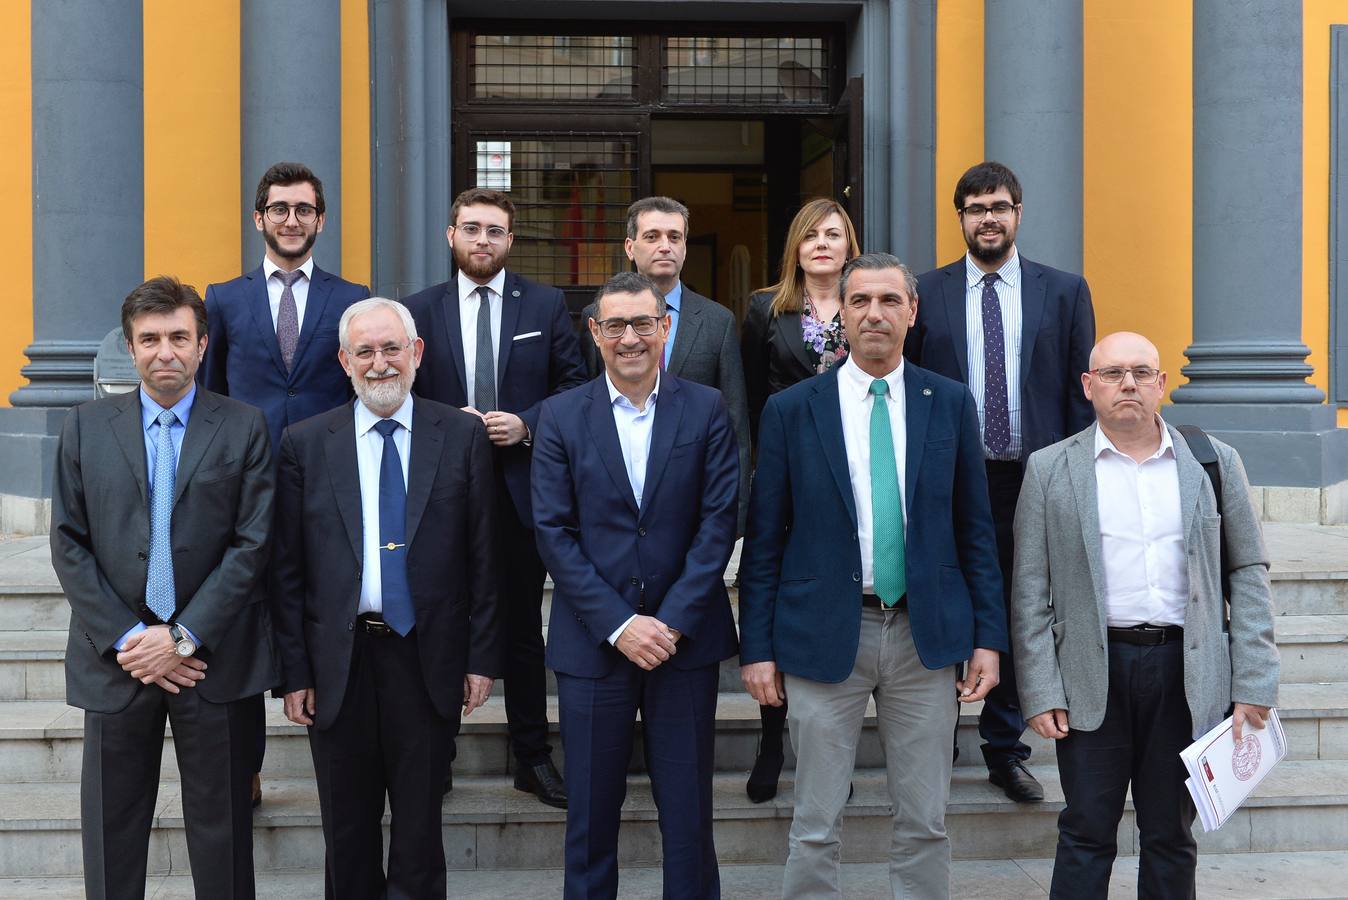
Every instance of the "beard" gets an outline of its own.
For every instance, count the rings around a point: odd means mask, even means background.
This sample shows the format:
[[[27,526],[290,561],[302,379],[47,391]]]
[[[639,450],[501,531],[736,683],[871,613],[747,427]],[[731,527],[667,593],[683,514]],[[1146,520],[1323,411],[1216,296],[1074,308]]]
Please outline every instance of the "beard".
[[[372,370],[365,376],[352,375],[351,379],[354,390],[359,400],[374,413],[383,417],[390,415],[402,405],[410,392],[414,377],[414,371],[410,373],[400,373],[391,368],[377,374]],[[390,381],[376,381],[372,380],[396,373],[399,377]]]
[[[453,253],[455,263],[458,268],[471,278],[486,280],[492,278],[505,266],[506,254],[503,250],[497,256],[497,251],[491,250],[492,255],[489,260],[480,262],[473,258],[471,248],[461,252],[460,248],[455,247]]]
[[[293,251],[285,249],[274,232],[264,229],[264,239],[269,248],[278,256],[285,259],[297,259],[301,260],[307,257],[316,241],[317,231],[307,233],[304,241],[299,248]]]
[[[978,239],[978,233],[982,228],[975,232],[972,237],[966,235],[966,244],[970,253],[976,260],[986,263],[993,263],[1006,258],[1015,239],[1015,232],[1003,226],[998,226],[998,232],[1001,239],[993,244],[980,243]]]

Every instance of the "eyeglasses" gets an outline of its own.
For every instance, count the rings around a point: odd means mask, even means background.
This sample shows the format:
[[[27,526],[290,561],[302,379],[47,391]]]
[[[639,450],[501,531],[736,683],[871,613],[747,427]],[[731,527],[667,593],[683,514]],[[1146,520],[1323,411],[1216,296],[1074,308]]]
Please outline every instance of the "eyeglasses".
[[[490,226],[485,229],[475,223],[467,223],[455,227],[456,231],[471,240],[475,240],[485,231],[487,239],[490,243],[503,243],[508,235],[506,229],[496,226]]]
[[[267,205],[264,209],[267,219],[274,224],[281,224],[286,222],[293,209],[297,222],[307,225],[315,222],[319,213],[315,206],[308,204],[298,204],[292,205],[280,202]]]
[[[971,204],[962,208],[960,212],[963,216],[977,220],[982,220],[990,212],[994,217],[999,219],[1008,217],[1019,205],[1001,201],[988,206],[981,204]]]
[[[598,321],[597,325],[601,336],[609,340],[621,338],[626,332],[629,325],[637,336],[649,336],[656,333],[659,321],[657,317],[644,315],[630,318],[610,318]]]
[[[382,353],[385,360],[395,362],[402,356],[405,350],[411,346],[411,342],[404,344],[392,344],[377,348],[364,347],[350,352],[350,355],[363,362],[373,361],[376,353]]]
[[[1120,367],[1106,367],[1089,370],[1090,373],[1106,384],[1121,384],[1130,372],[1135,383],[1139,385],[1151,385],[1157,382],[1161,373],[1158,369],[1144,366],[1130,368]]]

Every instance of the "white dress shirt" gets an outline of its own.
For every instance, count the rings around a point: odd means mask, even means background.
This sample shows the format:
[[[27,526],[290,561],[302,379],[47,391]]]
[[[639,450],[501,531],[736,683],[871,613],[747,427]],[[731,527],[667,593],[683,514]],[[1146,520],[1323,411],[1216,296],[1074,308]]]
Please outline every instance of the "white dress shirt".
[[[1111,627],[1130,627],[1141,624],[1184,626],[1189,587],[1176,458],[1170,432],[1157,419],[1162,441],[1156,452],[1140,464],[1118,450],[1097,425],[1094,445],[1098,511],[1105,585],[1107,624]]]
[[[357,399],[354,415],[356,450],[362,510],[363,548],[363,562],[358,614],[382,612],[382,575],[380,555],[380,518],[379,501],[380,475],[384,449],[384,438],[373,426],[382,420]],[[413,401],[410,394],[390,418],[404,426],[395,430],[392,438],[398,449],[405,487],[407,483],[410,452],[410,431],[412,427]]]
[[[641,508],[660,383],[658,370],[656,383],[642,410],[638,410],[625,395],[616,388],[607,372],[604,376],[611,402],[613,415],[625,467],[637,506]],[[635,613],[622,623],[608,638],[609,643],[614,645],[628,625],[635,617]]]
[[[460,307],[461,337],[463,351],[466,395],[469,405],[474,405],[478,317],[480,310],[480,296],[477,292],[480,286],[469,278],[461,270],[456,274]],[[499,356],[503,295],[506,273],[504,267],[485,285],[489,292],[490,324],[497,384],[499,388]]]
[[[268,294],[271,317],[274,331],[277,326],[281,297],[285,287],[279,277],[274,277],[274,273],[281,271],[279,267],[265,256],[262,265]],[[304,275],[292,284],[291,290],[296,304],[298,324],[302,332],[307,302],[307,296],[314,266],[312,254],[298,269]]]
[[[1021,290],[1021,266],[1014,246],[1010,257],[998,270],[999,277],[994,286],[999,302],[1002,324],[1009,410],[1010,442],[1005,453],[995,454],[985,448],[986,458],[1010,461],[1019,460],[1021,453],[1021,430],[1020,363],[1022,327]],[[983,279],[985,274],[966,253],[966,283],[965,312],[967,328],[968,386],[975,400],[982,433],[985,420],[985,362],[982,305]]]
[[[850,355],[838,369],[838,381],[843,435],[858,524],[857,534],[861,555],[863,592],[873,592],[873,534],[870,461],[870,427],[875,395],[870,394],[870,385],[876,379],[860,369]],[[883,377],[889,387],[885,399],[890,421],[900,495],[900,503],[906,524],[905,478],[906,474],[906,424],[904,382],[904,365],[901,359],[899,366]]]

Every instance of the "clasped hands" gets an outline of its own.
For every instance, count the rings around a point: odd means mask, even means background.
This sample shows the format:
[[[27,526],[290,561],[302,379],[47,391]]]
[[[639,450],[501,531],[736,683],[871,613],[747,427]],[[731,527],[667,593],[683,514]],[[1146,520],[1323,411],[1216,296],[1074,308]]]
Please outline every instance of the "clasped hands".
[[[206,676],[207,663],[195,657],[179,657],[176,652],[176,644],[170,634],[168,625],[154,625],[129,637],[116,657],[118,663],[124,671],[144,684],[155,684],[171,694],[178,694],[183,687],[192,687]]]
[[[670,627],[653,616],[637,615],[626,626],[615,642],[616,648],[635,664],[647,671],[653,670],[677,652],[676,645],[681,636],[680,630]]]

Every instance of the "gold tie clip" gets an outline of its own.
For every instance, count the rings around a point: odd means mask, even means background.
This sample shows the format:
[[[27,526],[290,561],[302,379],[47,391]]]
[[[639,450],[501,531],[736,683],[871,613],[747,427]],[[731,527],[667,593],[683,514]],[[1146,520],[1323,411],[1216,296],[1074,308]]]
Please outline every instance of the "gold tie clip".
[[[403,543],[388,542],[387,544],[383,545],[381,549],[391,551],[401,547],[405,547],[407,545]]]

